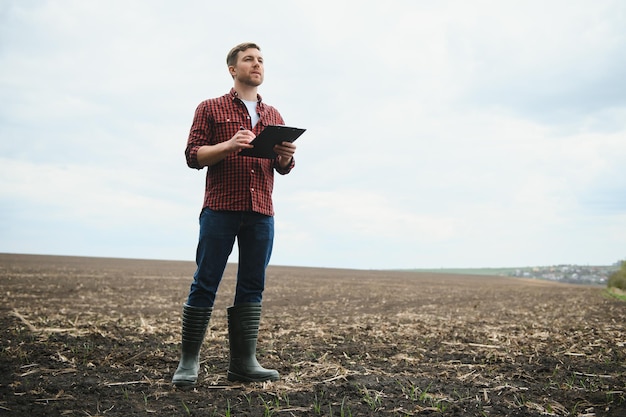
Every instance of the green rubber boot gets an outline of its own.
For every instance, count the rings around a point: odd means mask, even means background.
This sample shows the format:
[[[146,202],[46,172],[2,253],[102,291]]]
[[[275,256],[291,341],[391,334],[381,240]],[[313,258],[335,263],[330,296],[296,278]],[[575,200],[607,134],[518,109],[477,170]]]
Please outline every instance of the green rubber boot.
[[[230,344],[230,363],[228,373],[228,381],[253,382],[274,381],[279,379],[279,374],[276,370],[263,368],[258,362],[256,358],[256,350],[261,313],[262,308],[260,303],[246,303],[227,308],[228,316],[229,342]]]
[[[183,306],[182,327],[182,344],[180,361],[172,380],[173,385],[182,387],[195,385],[197,381],[199,369],[199,355],[206,331],[212,312],[212,307],[194,307],[186,304]]]

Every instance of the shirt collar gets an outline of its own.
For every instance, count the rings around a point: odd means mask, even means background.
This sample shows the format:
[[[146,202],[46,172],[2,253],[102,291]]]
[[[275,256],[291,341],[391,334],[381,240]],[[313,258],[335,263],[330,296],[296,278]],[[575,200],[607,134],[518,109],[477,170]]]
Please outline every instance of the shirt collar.
[[[233,101],[237,99],[242,100],[240,99],[239,99],[238,94],[233,87],[230,91],[229,93]],[[257,102],[260,104],[262,101],[262,99],[261,95],[257,94]]]

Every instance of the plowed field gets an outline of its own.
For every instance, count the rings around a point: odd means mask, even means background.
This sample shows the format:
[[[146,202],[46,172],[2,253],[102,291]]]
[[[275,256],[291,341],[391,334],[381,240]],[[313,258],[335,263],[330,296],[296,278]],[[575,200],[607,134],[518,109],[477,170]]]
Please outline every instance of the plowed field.
[[[197,388],[180,390],[170,384],[178,359],[182,307],[195,269],[192,262],[14,255],[0,254],[0,332],[0,416],[371,416],[626,416],[626,304],[608,297],[602,288],[508,278],[396,272],[303,268],[270,266],[259,341],[258,362],[281,372],[280,382],[245,384],[227,382],[228,352],[226,309],[233,299],[236,265],[228,265],[202,351],[202,366]]]

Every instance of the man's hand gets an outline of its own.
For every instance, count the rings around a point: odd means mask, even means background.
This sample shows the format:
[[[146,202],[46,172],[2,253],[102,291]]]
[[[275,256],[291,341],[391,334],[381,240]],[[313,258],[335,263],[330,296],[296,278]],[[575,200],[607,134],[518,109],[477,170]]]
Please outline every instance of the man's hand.
[[[253,145],[250,145],[250,143],[255,137],[254,133],[249,130],[245,130],[241,129],[231,139],[227,141],[227,145],[230,152],[232,153],[241,151],[242,149],[246,149],[253,148]]]
[[[280,144],[275,145],[273,149],[278,156],[278,164],[283,168],[287,168],[291,162],[296,149],[296,145],[291,142],[284,141]]]

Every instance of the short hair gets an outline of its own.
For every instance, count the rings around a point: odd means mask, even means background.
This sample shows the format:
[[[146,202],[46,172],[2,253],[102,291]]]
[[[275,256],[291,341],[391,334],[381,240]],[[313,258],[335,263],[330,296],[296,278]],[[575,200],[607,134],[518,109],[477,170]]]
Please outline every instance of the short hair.
[[[227,56],[226,62],[229,67],[236,65],[237,61],[238,53],[246,50],[252,48],[256,49],[261,51],[261,48],[256,44],[251,42],[242,43],[237,45],[231,49]]]

